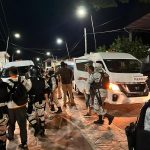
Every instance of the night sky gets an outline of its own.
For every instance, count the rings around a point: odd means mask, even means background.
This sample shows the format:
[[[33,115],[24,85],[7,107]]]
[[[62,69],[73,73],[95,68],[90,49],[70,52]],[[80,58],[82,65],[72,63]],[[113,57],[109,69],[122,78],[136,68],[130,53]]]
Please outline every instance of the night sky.
[[[21,49],[22,53],[21,58],[26,59],[31,59],[34,57],[43,57],[44,60],[47,57],[39,54],[49,51],[55,56],[59,57],[63,57],[68,56],[64,45],[56,45],[56,38],[59,37],[65,39],[68,44],[69,49],[71,57],[75,57],[80,56],[84,54],[84,47],[83,28],[86,27],[88,33],[92,33],[92,29],[90,19],[90,15],[82,20],[75,15],[75,11],[78,5],[80,5],[80,1],[76,0],[1,0],[5,11],[7,23],[9,28],[10,36],[10,42],[15,44],[19,46],[15,46],[9,45],[8,53],[12,54],[17,48]],[[115,29],[119,29],[124,27],[133,21],[137,19],[150,11],[150,5],[143,5],[137,3],[132,0],[132,3],[126,4],[121,4],[116,8],[112,8],[102,9],[98,11],[91,8],[89,13],[92,14],[96,33],[97,32],[100,32]],[[115,33],[99,34],[96,35],[97,43],[97,47],[105,44],[107,45],[111,44],[114,39],[119,35],[128,35],[123,31]],[[3,39],[6,41],[8,34],[7,28],[2,11],[2,9],[0,6],[0,17],[2,22],[5,29],[5,35],[1,22],[0,25],[0,51],[5,50],[6,44]],[[94,44],[92,35],[88,35],[88,51],[94,51]],[[16,40],[12,36],[14,32],[18,32],[22,35],[21,39]],[[112,20],[111,22],[103,26],[98,26],[110,20]],[[76,48],[72,48],[80,41]]]

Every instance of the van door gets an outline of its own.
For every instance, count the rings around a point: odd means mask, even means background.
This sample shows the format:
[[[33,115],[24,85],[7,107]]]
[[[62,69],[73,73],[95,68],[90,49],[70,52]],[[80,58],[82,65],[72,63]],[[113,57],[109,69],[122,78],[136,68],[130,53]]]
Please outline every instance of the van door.
[[[85,65],[87,64],[92,65],[93,63],[94,62],[87,59],[75,59],[74,70],[74,74],[75,86],[75,90],[79,90],[82,94],[84,92],[87,81],[78,79],[81,77],[83,77],[88,79],[89,78],[89,74],[85,69]]]

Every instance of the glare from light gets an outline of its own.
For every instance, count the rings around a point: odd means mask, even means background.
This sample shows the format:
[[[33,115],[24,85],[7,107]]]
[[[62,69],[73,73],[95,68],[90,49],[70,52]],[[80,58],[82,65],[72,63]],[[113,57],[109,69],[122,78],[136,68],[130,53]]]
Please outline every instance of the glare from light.
[[[52,54],[50,52],[46,52],[46,55],[49,56]]]
[[[56,41],[57,44],[61,45],[63,42],[64,41],[60,38],[57,38]]]
[[[18,39],[22,36],[18,33],[15,33],[14,36],[14,37]]]
[[[76,13],[78,17],[83,18],[87,16],[88,12],[87,13],[87,8],[84,6],[79,6],[77,9]]]
[[[109,85],[109,89],[115,91],[120,91],[120,87],[119,89],[118,85],[111,83]]]
[[[16,49],[16,53],[19,54],[22,52],[18,49],[17,51]]]
[[[36,61],[40,61],[40,58],[38,57],[37,56]]]

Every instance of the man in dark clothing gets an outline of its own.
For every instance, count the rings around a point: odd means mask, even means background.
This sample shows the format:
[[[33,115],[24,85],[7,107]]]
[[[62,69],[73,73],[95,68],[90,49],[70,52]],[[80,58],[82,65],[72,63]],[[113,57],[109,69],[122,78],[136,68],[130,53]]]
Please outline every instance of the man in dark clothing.
[[[65,63],[63,62],[61,62],[61,67],[57,72],[56,70],[56,75],[60,75],[61,77],[62,86],[63,94],[64,105],[62,106],[66,107],[67,92],[68,90],[69,96],[69,101],[71,104],[71,106],[74,106],[75,104],[73,97],[72,89],[72,85],[73,73],[71,69],[67,68]]]
[[[29,69],[29,78],[31,81],[32,85],[31,89],[28,94],[29,94],[29,99],[27,113],[29,123],[30,123],[35,130],[34,136],[35,134],[35,136],[39,135],[44,136],[45,130],[45,119],[44,115],[45,109],[45,104],[46,104],[45,100],[48,100],[48,96],[49,88],[48,84],[46,83],[44,78],[41,77],[41,73],[37,66],[31,66]]]
[[[9,90],[10,92],[8,84],[4,82],[0,79],[0,149],[2,150],[6,150],[6,133],[8,121],[8,112],[7,103],[9,99]]]
[[[9,121],[9,125],[7,138],[10,140],[13,140],[14,138],[14,136],[15,126],[16,120],[19,126],[20,132],[21,142],[22,143],[18,146],[23,149],[28,149],[27,142],[27,134],[26,113],[26,104],[21,105],[17,105],[14,101],[13,99],[14,98],[10,99],[7,105],[8,107]],[[15,85],[14,82],[18,82],[17,72],[17,68],[13,67],[9,68],[9,75],[11,80],[8,80],[8,83],[12,89],[13,89]],[[29,80],[24,79],[20,78],[21,82],[28,92],[31,88],[31,81]]]

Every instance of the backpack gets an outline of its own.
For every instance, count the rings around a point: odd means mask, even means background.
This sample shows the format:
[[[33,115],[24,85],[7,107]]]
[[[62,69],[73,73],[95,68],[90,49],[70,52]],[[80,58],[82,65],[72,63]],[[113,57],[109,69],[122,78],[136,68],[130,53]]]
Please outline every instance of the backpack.
[[[25,87],[21,81],[21,78],[18,78],[18,81],[14,81],[10,79],[8,80],[13,83],[14,83],[14,85],[10,92],[11,93],[10,96],[10,100],[13,101],[19,106],[26,104],[28,100],[27,99],[27,91]]]
[[[51,75],[53,76],[50,76],[49,80],[47,81],[49,82],[47,82],[50,87],[51,90],[52,88],[52,77],[54,77],[56,81],[56,87],[58,87],[58,80],[55,74]]]
[[[105,72],[101,72],[101,77],[100,81],[101,83],[101,87],[104,89],[108,89],[109,87],[109,83],[110,79],[109,81],[109,75]]]
[[[34,102],[40,101],[44,99],[45,86],[45,82],[44,78],[38,77],[31,77],[30,79],[32,83],[32,87],[30,91],[29,92],[29,96],[33,103]],[[33,98],[34,95],[34,100]]]
[[[8,91],[9,85],[6,83],[2,81],[0,81],[0,103],[4,103],[9,101],[9,96],[10,96]]]

